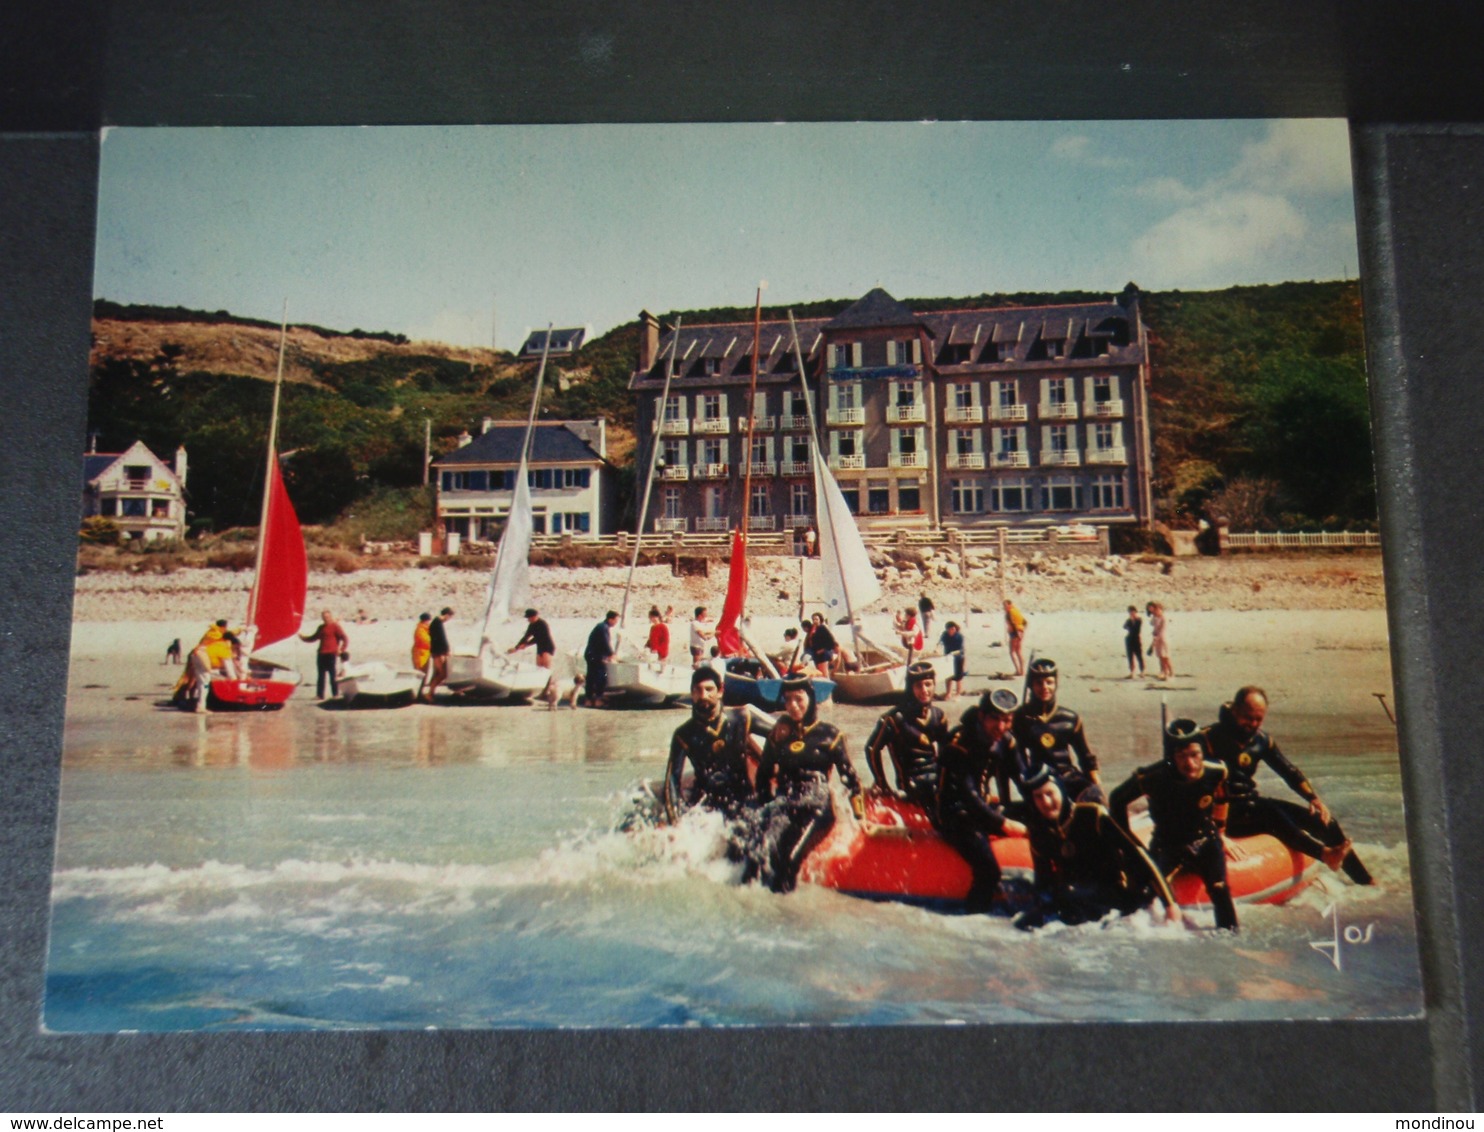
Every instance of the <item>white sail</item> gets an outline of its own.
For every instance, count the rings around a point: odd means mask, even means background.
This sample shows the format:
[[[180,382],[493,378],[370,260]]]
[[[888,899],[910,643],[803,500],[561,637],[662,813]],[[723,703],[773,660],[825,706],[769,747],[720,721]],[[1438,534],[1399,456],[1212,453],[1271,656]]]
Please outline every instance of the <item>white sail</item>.
[[[811,433],[810,441],[816,496],[820,513],[817,528],[821,569],[820,580],[824,603],[831,611],[831,620],[852,610],[858,612],[883,593],[855,520]]]
[[[481,650],[492,641],[494,632],[510,620],[515,609],[523,607],[527,601],[529,572],[528,561],[533,531],[533,517],[525,458],[520,463],[511,507],[497,550],[495,564],[488,589],[481,636]]]

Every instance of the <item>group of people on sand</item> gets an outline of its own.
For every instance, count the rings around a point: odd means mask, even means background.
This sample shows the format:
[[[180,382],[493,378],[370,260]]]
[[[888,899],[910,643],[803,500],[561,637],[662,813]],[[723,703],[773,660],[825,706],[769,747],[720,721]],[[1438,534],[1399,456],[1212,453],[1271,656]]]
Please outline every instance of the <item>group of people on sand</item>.
[[[1052,919],[1079,924],[1161,903],[1169,920],[1180,916],[1169,882],[1181,872],[1202,878],[1219,929],[1238,927],[1226,863],[1246,856],[1237,839],[1262,832],[1364,885],[1373,881],[1343,831],[1306,777],[1287,759],[1264,728],[1267,694],[1256,686],[1243,686],[1207,727],[1182,718],[1166,728],[1162,761],[1140,768],[1108,793],[1079,715],[1058,701],[1058,666],[1047,658],[1030,664],[1025,699],[1006,687],[989,690],[953,725],[936,702],[936,676],[928,663],[909,667],[903,700],[880,717],[864,746],[872,784],[863,788],[841,730],[819,717],[811,679],[795,675],[784,682],[782,716],[766,728],[755,713],[722,707],[722,675],[708,665],[696,668],[691,681],[692,716],[674,732],[664,779],[663,810],[672,823],[693,806],[717,812],[728,822],[730,856],[744,863],[743,878],[784,894],[796,887],[804,860],[836,824],[830,781],[837,776],[849,795],[855,820],[865,820],[868,793],[920,807],[940,835],[966,859],[974,877],[965,902],[970,911],[987,912],[1001,895],[1001,869],[992,844],[997,838],[1027,838],[1033,865],[1033,899],[1016,924],[1029,929]],[[1301,798],[1302,804],[1263,796],[1255,776],[1265,764]],[[1130,806],[1146,797],[1153,828],[1147,848],[1130,829]]]

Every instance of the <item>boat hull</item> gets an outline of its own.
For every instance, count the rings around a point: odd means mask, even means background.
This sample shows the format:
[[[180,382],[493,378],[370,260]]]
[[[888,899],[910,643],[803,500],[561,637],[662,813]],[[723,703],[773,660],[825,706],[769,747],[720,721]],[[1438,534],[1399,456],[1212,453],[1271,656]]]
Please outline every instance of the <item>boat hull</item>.
[[[369,662],[348,667],[338,681],[340,698],[347,707],[364,708],[395,708],[407,706],[413,703],[423,680],[422,674],[414,671],[400,670],[381,662]]]
[[[843,703],[878,703],[898,698],[905,692],[906,664],[896,664],[859,672],[836,672],[833,678],[835,682],[834,698]],[[915,658],[914,662],[929,663],[933,668],[940,692],[954,672],[954,661],[952,656],[938,656]]]
[[[754,706],[769,712],[782,711],[782,679],[766,677],[751,677],[737,673],[728,672],[725,677],[724,694],[724,704],[728,706]],[[836,685],[832,680],[816,677],[813,681],[816,703],[827,703],[834,694]]]
[[[643,703],[661,705],[689,697],[693,671],[692,667],[647,660],[614,660],[607,664],[608,683],[607,696]]]
[[[552,670],[527,661],[482,654],[455,654],[450,655],[448,674],[445,685],[454,691],[489,699],[507,699],[523,701],[544,691],[552,676]]]
[[[254,658],[250,661],[249,672],[246,677],[234,678],[215,676],[210,679],[207,692],[207,710],[221,712],[278,710],[288,700],[301,682],[300,674],[293,669]]]
[[[866,821],[838,820],[830,835],[805,861],[799,879],[860,897],[953,906],[964,903],[973,880],[968,863],[933,828],[922,808],[910,803],[871,794],[867,800]],[[1242,903],[1282,904],[1310,884],[1315,865],[1266,834],[1234,840],[1244,850],[1243,860],[1229,861],[1228,877],[1234,899]],[[990,842],[1007,880],[1030,880],[1032,864],[1028,840],[1021,838],[993,838]],[[1199,878],[1177,874],[1171,888],[1181,907],[1209,908],[1209,899]],[[1148,835],[1147,819],[1134,823],[1134,833]]]

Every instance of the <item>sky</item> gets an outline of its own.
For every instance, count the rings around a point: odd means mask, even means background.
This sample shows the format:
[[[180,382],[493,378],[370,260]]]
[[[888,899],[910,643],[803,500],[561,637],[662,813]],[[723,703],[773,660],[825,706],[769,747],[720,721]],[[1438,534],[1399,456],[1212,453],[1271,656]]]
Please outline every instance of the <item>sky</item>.
[[[1354,277],[1357,257],[1348,133],[1341,120],[1258,121],[522,126],[159,129],[111,128],[102,146],[95,296],[120,302],[189,307],[277,321],[286,299],[290,320],[341,330],[389,331],[456,344],[518,348],[530,328],[586,325],[599,335],[640,312],[750,305],[761,281],[769,305],[856,298],[877,285],[899,298],[957,297],[985,292],[1081,290],[1115,293],[1131,280],[1148,291]]]

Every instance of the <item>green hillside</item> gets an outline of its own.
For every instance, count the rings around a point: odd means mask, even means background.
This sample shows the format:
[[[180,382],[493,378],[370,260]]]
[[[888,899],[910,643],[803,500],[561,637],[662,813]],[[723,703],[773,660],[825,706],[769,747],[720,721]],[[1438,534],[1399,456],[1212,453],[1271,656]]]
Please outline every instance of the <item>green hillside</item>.
[[[1186,523],[1205,506],[1232,518],[1236,527],[1368,525],[1375,517],[1358,284],[1335,282],[1144,294],[1144,312],[1153,351],[1152,399],[1157,499],[1164,518]],[[297,379],[285,388],[279,433],[286,477],[304,522],[326,524],[358,508],[414,530],[428,521],[421,485],[425,422],[431,421],[433,455],[451,451],[461,430],[477,431],[481,417],[524,418],[536,366],[493,351],[454,351],[407,342],[398,335],[357,330],[345,336],[314,326],[291,350]],[[256,523],[271,385],[224,343],[277,330],[264,324],[175,308],[134,308],[98,301],[88,425],[102,451],[119,451],[137,437],[166,458],[182,443],[191,452],[190,503],[196,524],[217,529]],[[621,325],[587,344],[578,358],[552,363],[541,412],[547,418],[607,418],[611,457],[620,468],[622,491],[632,500],[634,403],[627,387],[638,350],[638,322]],[[918,310],[1099,300],[1098,292],[903,299]],[[664,322],[750,321],[751,307],[665,313]],[[830,316],[853,299],[796,306],[798,317]],[[127,349],[108,331],[126,323],[131,335]],[[782,317],[787,308],[766,308],[764,317]],[[208,347],[217,337],[225,344],[219,355]]]

